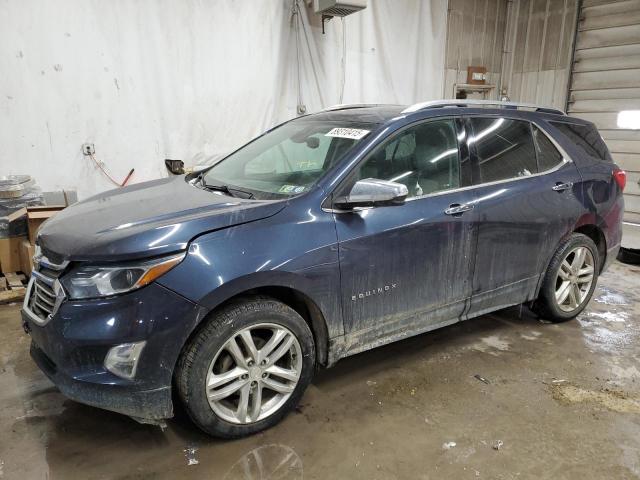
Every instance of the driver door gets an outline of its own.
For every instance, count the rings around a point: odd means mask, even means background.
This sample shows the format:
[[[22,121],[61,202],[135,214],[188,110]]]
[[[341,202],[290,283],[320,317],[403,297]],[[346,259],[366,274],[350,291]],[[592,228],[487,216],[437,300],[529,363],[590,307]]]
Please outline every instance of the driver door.
[[[338,212],[334,214],[338,234],[342,299],[345,333],[354,337],[354,350],[365,350],[365,345],[406,333],[416,333],[457,321],[462,314],[471,292],[472,267],[474,263],[474,195],[472,189],[460,189],[470,184],[468,153],[465,145],[458,145],[457,138],[464,138],[464,126],[458,119],[441,118],[412,125],[402,130],[378,147],[358,166],[344,186],[336,194],[344,196],[358,179],[374,178],[406,184],[409,192],[406,202],[398,206],[389,206]],[[454,213],[460,205],[465,212]]]

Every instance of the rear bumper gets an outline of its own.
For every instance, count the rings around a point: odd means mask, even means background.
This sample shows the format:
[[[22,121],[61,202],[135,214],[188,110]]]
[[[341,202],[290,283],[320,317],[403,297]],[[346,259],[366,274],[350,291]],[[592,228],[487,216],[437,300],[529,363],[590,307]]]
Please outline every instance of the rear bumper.
[[[67,397],[82,403],[151,421],[169,418],[173,415],[171,392],[173,369],[181,350],[189,335],[204,313],[202,308],[159,284],[152,284],[137,291],[106,299],[64,302],[51,320],[43,326],[37,325],[24,310],[21,315],[25,329],[32,336],[31,355],[38,366]],[[146,344],[140,356],[134,380],[124,379],[108,371],[103,365],[106,354],[112,346],[145,340]]]

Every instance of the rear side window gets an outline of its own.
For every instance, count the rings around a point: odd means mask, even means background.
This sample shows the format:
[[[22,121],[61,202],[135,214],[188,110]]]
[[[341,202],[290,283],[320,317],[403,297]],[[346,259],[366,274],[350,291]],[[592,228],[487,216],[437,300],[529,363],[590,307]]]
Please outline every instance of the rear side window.
[[[554,168],[563,161],[563,156],[543,131],[535,125],[532,125],[534,142],[538,161],[538,167],[540,173]]]
[[[559,130],[573,143],[589,156],[602,161],[612,162],[613,161],[603,140],[596,128],[592,126],[561,122],[549,122]]]
[[[495,181],[532,175],[538,172],[535,149],[529,122],[502,118],[493,118],[472,117],[470,120],[474,134],[469,138],[468,143],[475,146],[478,157],[481,183],[485,183]]]

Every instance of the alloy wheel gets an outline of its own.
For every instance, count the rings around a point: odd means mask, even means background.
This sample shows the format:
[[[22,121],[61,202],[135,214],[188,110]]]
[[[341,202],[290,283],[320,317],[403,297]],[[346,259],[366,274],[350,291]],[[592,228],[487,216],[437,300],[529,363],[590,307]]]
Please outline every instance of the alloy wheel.
[[[279,410],[292,394],[298,383],[302,370],[302,357],[300,344],[294,334],[284,326],[268,323],[264,323],[247,327],[235,333],[215,355],[209,367],[205,385],[207,398],[212,409],[220,418],[235,424],[250,424],[264,419]]]
[[[559,268],[556,280],[555,298],[559,308],[565,312],[571,312],[577,309],[586,299],[590,291],[594,278],[595,269],[594,262],[594,258],[591,252],[587,247],[580,246],[573,249],[566,255]]]

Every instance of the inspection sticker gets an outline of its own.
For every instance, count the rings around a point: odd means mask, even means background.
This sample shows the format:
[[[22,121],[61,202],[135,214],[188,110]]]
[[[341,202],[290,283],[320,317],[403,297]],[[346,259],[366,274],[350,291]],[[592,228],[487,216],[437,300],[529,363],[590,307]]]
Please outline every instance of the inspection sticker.
[[[288,185],[284,185],[277,191],[280,193],[301,193],[305,190],[305,186]]]
[[[350,128],[334,128],[324,135],[326,136],[333,137],[355,139],[360,139],[367,135],[370,131],[369,130]]]

